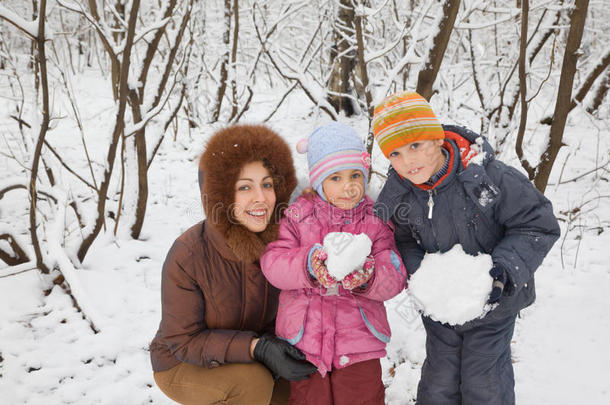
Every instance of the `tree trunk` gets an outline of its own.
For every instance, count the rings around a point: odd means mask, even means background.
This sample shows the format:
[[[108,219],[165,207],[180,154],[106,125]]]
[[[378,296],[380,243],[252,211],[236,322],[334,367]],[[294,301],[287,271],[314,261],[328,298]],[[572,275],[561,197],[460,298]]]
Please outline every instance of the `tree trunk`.
[[[138,181],[138,185],[135,220],[131,228],[131,238],[138,239],[142,229],[144,221],[147,204],[148,194],[148,179],[147,175],[148,169],[147,153],[146,134],[146,127],[144,126],[135,133],[135,147],[137,159]],[[132,114],[134,123],[138,123],[142,121],[141,109],[134,91],[131,93],[135,95],[130,97]],[[119,206],[119,210],[122,208]]]
[[[581,85],[576,94],[570,106],[570,110],[576,107],[577,102],[581,103],[593,85],[597,78],[605,72],[610,64],[610,48],[608,48],[605,53],[601,59],[594,67],[589,73],[586,78]]]
[[[140,0],[133,0],[129,18],[125,47],[122,54],[121,71],[120,79],[118,83],[118,108],[115,125],[112,136],[112,140],[107,153],[107,167],[104,173],[104,178],[100,186],[97,208],[97,217],[92,231],[85,237],[78,250],[77,255],[78,259],[82,262],[93,242],[96,238],[100,231],[104,222],[105,214],[105,205],[115,160],[119,139],[124,129],[124,116],[127,102],[128,86],[127,82],[130,63],[130,57],[135,35],[135,29],[139,8]]]
[[[345,95],[350,93],[350,77],[355,66],[355,54],[351,39],[354,33],[354,8],[351,0],[340,0],[338,15],[335,22],[336,28],[334,34],[334,44],[330,52],[330,60],[332,64],[332,69],[329,81],[328,88],[331,93],[328,97],[329,103],[334,107],[337,112],[344,111],[347,116],[354,115],[355,109],[351,99]]]
[[[148,190],[148,170],[153,157],[148,161],[147,153],[146,130],[146,126],[144,126],[135,133],[135,146],[137,159],[138,175],[138,190],[135,216],[135,220],[131,228],[131,237],[135,239],[139,238],[143,225],[147,208]],[[147,84],[147,76],[162,37],[166,31],[165,27],[158,29],[152,41],[148,45],[139,82],[141,86],[137,92],[132,89],[129,94],[129,101],[132,111],[133,122],[137,124],[143,120],[141,103],[144,96],[144,90]],[[157,93],[150,109],[156,108],[162,100],[163,92],[167,85],[171,70],[190,15],[190,4],[182,20],[174,46],[169,52],[166,65],[157,88]],[[176,6],[176,0],[172,0],[166,9],[164,18],[170,17]],[[119,204],[119,211],[121,207]]]
[[[232,106],[231,115],[229,121],[231,121],[237,116],[238,112],[237,80],[237,51],[239,28],[239,7],[238,0],[234,0],[233,10],[234,16],[233,42],[232,46],[231,55],[231,79],[232,101]]]
[[[428,61],[423,70],[420,71],[418,76],[417,91],[424,98],[429,101],[433,93],[433,85],[440,68],[454,25],[460,6],[460,0],[447,0],[443,7],[443,14],[439,26],[439,30],[433,41],[433,46],[430,51]]]
[[[358,74],[357,76],[360,80],[366,103],[367,114],[369,125],[368,124],[369,131],[366,140],[366,144],[367,152],[372,156],[374,141],[374,137],[372,131],[372,122],[374,111],[374,107],[372,99],[372,95],[369,86],[368,70],[366,65],[364,52],[365,48],[363,33],[363,25],[362,16],[355,17],[355,27],[357,44],[358,60],[358,64],[356,70]],[[369,168],[369,182],[371,178],[372,164]]]
[[[36,258],[36,262],[37,268],[43,273],[47,275],[50,271],[43,261],[41,248],[39,238],[38,240],[36,215],[37,209],[37,196],[36,185],[40,160],[45,137],[49,127],[50,120],[48,82],[45,46],[45,28],[46,0],[41,0],[40,5],[40,17],[38,21],[38,35],[36,39],[36,45],[37,53],[36,60],[40,77],[40,83],[42,94],[42,113],[43,117],[32,161],[29,192],[30,196],[29,214],[30,226],[30,235]]]
[[[220,70],[220,81],[216,98],[216,104],[212,113],[212,122],[217,122],[219,118],[223,100],[227,86],[228,72],[228,67],[230,59],[230,48],[231,26],[231,9],[232,7],[231,0],[225,0],[224,22],[225,22],[223,37],[223,43],[225,51],[223,55]]]
[[[572,90],[578,57],[586,19],[589,0],[576,0],[574,8],[571,14],[570,25],[561,72],[557,99],[550,130],[550,140],[545,152],[543,153],[534,182],[537,188],[543,193],[546,188],[549,177],[555,160],[560,149],[563,144],[562,140],[566,122],[572,100]]]
[[[590,105],[587,106],[587,112],[592,114],[598,110],[607,94],[610,87],[610,69],[607,69],[605,74],[600,84],[595,91]]]

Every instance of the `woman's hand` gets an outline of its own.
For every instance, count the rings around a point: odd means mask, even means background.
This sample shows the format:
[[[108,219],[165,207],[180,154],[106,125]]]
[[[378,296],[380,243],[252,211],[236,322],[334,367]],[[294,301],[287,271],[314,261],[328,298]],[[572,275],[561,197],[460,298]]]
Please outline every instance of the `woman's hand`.
[[[306,357],[300,350],[289,343],[272,335],[263,335],[261,338],[253,339],[254,348],[252,351],[254,358],[265,365],[270,371],[275,379],[281,377],[287,380],[302,380],[307,379],[309,375],[317,371],[317,368],[312,364],[306,361]]]
[[[259,338],[253,338],[251,342],[250,349],[250,355],[252,359],[255,359],[254,354],[254,348],[255,348],[257,343],[259,340]]]

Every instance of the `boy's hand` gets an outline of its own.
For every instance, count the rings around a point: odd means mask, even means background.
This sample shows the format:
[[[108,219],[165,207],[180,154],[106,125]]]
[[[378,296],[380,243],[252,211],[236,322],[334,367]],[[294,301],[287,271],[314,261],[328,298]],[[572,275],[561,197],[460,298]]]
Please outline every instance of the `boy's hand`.
[[[335,285],[337,281],[334,277],[330,275],[327,268],[325,264],[325,260],[327,259],[327,253],[321,248],[317,248],[311,256],[311,266],[313,273],[313,275],[324,288],[329,288]]]
[[[368,256],[366,259],[362,269],[358,269],[347,275],[341,282],[344,289],[351,290],[361,286],[369,281],[373,275],[375,262],[373,256]]]
[[[507,282],[507,275],[504,269],[499,266],[494,264],[493,268],[488,272],[493,279],[492,289],[488,300],[488,304],[493,304],[497,303],[500,299],[504,290],[505,285]]]

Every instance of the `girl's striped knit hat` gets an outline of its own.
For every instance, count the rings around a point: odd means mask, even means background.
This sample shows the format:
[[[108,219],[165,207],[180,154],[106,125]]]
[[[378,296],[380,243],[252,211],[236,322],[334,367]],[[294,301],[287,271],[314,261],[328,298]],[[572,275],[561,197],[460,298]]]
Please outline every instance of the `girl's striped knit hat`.
[[[374,110],[373,125],[374,136],[381,150],[386,157],[397,148],[416,141],[444,139],[445,135],[442,126],[433,111],[429,103],[418,93],[405,91],[394,94],[384,99]]]
[[[322,182],[332,174],[345,169],[353,169],[360,170],[364,175],[365,192],[368,181],[368,169],[370,165],[370,156],[365,149],[362,139],[355,130],[343,124],[337,122],[333,122],[316,129],[306,138],[299,141],[297,145],[297,151],[302,154],[307,153],[307,157],[309,170],[310,184],[318,193],[322,199],[326,200],[322,188]]]

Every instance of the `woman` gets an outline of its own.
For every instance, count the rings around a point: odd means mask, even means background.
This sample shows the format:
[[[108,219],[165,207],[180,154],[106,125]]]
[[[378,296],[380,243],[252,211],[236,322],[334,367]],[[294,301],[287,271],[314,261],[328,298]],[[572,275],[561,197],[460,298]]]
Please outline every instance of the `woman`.
[[[276,134],[265,126],[231,126],[218,132],[209,141],[199,163],[199,175],[203,206],[207,220],[192,227],[177,238],[167,256],[162,270],[162,317],[159,329],[150,346],[151,358],[156,383],[168,397],[182,404],[282,404],[288,396],[286,379],[303,379],[316,370],[297,349],[273,336],[279,292],[267,282],[260,269],[259,259],[267,244],[276,238],[280,217],[296,184],[296,178],[289,146]]]

